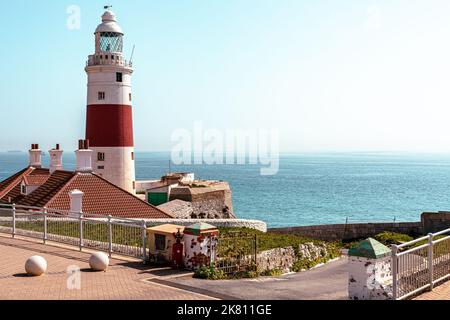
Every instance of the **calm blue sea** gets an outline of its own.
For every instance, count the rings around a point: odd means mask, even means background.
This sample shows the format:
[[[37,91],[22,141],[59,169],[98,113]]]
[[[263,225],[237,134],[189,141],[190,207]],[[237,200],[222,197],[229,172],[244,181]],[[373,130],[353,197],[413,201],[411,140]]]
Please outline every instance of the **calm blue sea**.
[[[261,219],[267,222],[270,227],[336,223],[354,222],[377,221],[417,221],[422,211],[450,210],[450,155],[380,154],[332,154],[282,155],[280,162],[280,172],[274,176],[260,176],[259,171],[260,167],[252,165],[231,165],[211,166],[207,165],[173,166],[172,171],[194,171],[197,178],[223,180],[228,181],[232,187],[235,211],[240,218]],[[137,179],[149,179],[158,178],[169,171],[169,153],[137,153],[136,158]],[[28,157],[27,153],[0,153],[0,181],[28,165]],[[65,153],[64,158],[65,169],[74,169],[75,158],[73,154]],[[48,163],[48,155],[44,160],[44,164]]]

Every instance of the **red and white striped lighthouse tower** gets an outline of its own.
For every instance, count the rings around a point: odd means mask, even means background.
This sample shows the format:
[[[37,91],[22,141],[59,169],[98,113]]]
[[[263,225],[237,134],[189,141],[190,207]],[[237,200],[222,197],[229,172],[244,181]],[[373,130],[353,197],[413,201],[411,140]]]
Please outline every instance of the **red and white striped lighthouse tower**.
[[[133,72],[132,64],[123,58],[123,32],[116,20],[116,15],[106,6],[106,10],[102,17],[102,22],[95,31],[95,54],[89,56],[85,70],[88,76],[86,136],[90,143],[90,147],[94,152],[92,162],[94,172],[120,187],[130,192],[135,193],[135,172],[132,109],[131,77]]]

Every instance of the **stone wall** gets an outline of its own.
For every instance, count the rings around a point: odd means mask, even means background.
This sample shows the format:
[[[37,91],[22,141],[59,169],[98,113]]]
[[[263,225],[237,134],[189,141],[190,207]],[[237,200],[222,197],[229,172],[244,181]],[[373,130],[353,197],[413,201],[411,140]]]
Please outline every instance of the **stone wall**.
[[[260,272],[268,271],[276,269],[283,271],[285,273],[293,271],[294,265],[298,259],[311,261],[315,261],[327,257],[329,253],[326,244],[305,243],[299,246],[299,253],[297,257],[293,247],[277,248],[261,252],[257,256],[258,268]]]
[[[191,204],[193,209],[192,218],[201,218],[199,219],[208,218],[212,219],[217,218],[233,218],[235,217],[232,212],[232,209],[227,202],[226,192],[222,190],[218,191],[214,191],[209,193],[193,195]]]
[[[272,228],[267,231],[276,233],[289,234],[293,234],[319,240],[330,241],[351,240],[367,238],[386,231],[414,235],[422,235],[422,222],[401,222],[399,223],[375,223],[353,224],[342,224],[310,226],[279,228]]]
[[[262,252],[257,255],[257,260],[258,268],[260,272],[273,270],[276,269],[281,270],[286,273],[291,271],[296,259],[295,253],[293,247],[289,247],[285,248],[277,248],[269,250]]]
[[[423,227],[423,234],[434,233],[445,230],[450,228],[450,212],[438,212],[436,213],[426,212],[422,214],[421,219]]]
[[[236,218],[233,211],[232,193],[228,183],[223,182],[208,183],[205,187],[193,187],[183,186],[175,187],[171,189],[169,201],[180,200],[191,203],[192,211],[191,218],[196,219],[229,219]]]
[[[392,232],[406,234],[413,236],[425,235],[429,233],[433,233],[445,230],[450,228],[450,212],[444,212],[426,212],[421,215],[421,221],[415,222],[381,223],[342,224],[336,224],[309,226],[278,228],[272,228],[267,231],[276,233],[293,234],[320,240],[329,241],[353,240],[371,237],[383,232]]]

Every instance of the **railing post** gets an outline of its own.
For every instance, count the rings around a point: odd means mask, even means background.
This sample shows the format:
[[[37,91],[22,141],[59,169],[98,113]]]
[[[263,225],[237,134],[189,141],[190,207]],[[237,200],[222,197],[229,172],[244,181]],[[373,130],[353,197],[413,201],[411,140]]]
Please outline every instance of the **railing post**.
[[[43,243],[46,244],[48,231],[47,226],[47,216],[48,212],[47,208],[44,207],[43,213],[44,215],[44,228]]]
[[[397,245],[393,245],[392,248],[392,281],[393,279],[392,286],[393,296],[393,300],[397,300],[398,296],[397,295],[398,289],[397,289],[398,269],[398,256],[397,258],[398,251],[398,247]]]
[[[256,233],[254,236],[254,258],[255,272],[259,271],[258,270],[258,237]]]
[[[12,224],[13,224],[12,227],[12,237],[15,238],[16,232],[16,205],[14,204],[12,204],[12,221],[13,219]]]
[[[147,258],[146,247],[146,224],[145,220],[142,220],[141,223],[141,231],[142,245],[143,255],[142,253],[143,258],[143,262],[146,263]]]
[[[79,214],[79,231],[80,235],[79,242],[79,250],[82,251],[83,245],[83,214],[81,211]]]
[[[434,237],[432,233],[429,234],[428,245],[429,245],[428,250],[428,262],[429,266],[430,286],[430,291],[433,290],[434,286],[434,269],[433,260],[434,250],[433,245],[434,247],[433,239]]]
[[[108,217],[108,249],[109,257],[111,257],[113,252],[112,239],[112,217],[110,214]]]

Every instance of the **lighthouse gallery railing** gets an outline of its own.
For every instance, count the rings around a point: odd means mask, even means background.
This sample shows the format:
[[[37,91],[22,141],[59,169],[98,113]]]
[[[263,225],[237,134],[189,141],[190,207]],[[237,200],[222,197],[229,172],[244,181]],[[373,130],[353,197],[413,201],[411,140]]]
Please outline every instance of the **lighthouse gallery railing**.
[[[14,237],[19,236],[40,239],[45,243],[50,241],[77,246],[81,252],[85,248],[106,252],[110,255],[115,254],[129,256],[147,260],[146,235],[146,221],[138,221],[130,219],[116,218],[106,215],[98,215],[79,213],[43,208],[4,204],[0,204],[0,233],[10,234]]]

